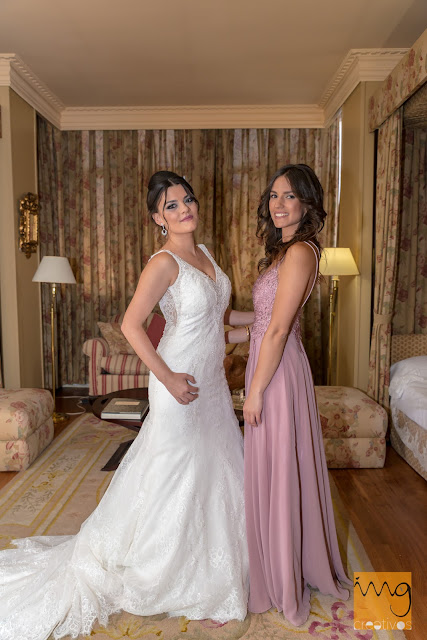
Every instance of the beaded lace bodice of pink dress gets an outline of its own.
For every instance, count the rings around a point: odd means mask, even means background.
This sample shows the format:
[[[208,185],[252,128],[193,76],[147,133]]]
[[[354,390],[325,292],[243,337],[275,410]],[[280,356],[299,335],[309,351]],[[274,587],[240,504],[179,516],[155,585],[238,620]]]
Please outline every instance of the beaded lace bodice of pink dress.
[[[253,290],[253,298],[255,314],[255,318],[251,333],[252,338],[262,338],[270,323],[275,296],[277,291],[278,277],[278,264],[259,277],[255,283]],[[291,331],[297,340],[301,340],[300,320],[301,312],[301,308],[297,313]]]
[[[271,317],[278,284],[278,272],[279,264],[270,268],[259,277],[255,283],[253,289],[253,300],[254,304],[255,318],[251,333],[252,337],[257,339],[262,338],[271,321]],[[302,309],[309,298],[316,283],[318,275],[318,263],[319,257],[318,250],[309,242],[305,243],[312,248],[316,256],[317,262],[316,273],[311,287],[303,303],[295,316],[291,331],[296,340],[301,342],[301,326],[300,322]]]

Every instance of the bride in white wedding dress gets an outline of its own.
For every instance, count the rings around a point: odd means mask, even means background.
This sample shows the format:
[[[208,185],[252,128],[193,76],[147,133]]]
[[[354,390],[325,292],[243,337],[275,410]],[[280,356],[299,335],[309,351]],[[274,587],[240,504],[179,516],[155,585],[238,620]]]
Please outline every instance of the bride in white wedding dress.
[[[224,349],[224,315],[230,296],[230,282],[203,245],[195,246],[193,233],[198,223],[198,203],[188,182],[171,172],[159,172],[150,179],[148,199],[149,210],[168,236],[165,249],[154,255],[144,270],[121,329],[151,371],[149,385],[150,411],[138,435],[116,473],[100,503],[75,536],[34,537],[13,541],[17,548],[0,552],[0,640],[46,640],[52,632],[54,638],[89,634],[96,620],[106,626],[109,614],[122,610],[141,616],[163,613],[195,619],[211,618],[220,622],[246,618],[248,591],[248,563],[244,513],[242,436],[234,413],[223,367]],[[156,353],[141,325],[158,301],[166,319],[165,331]]]

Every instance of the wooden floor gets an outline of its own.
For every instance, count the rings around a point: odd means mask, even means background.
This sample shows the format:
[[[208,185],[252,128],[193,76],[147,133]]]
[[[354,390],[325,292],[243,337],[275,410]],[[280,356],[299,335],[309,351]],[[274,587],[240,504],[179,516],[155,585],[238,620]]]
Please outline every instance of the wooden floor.
[[[383,469],[357,469],[330,470],[351,520],[376,571],[412,571],[412,631],[405,633],[410,640],[424,640],[427,635],[427,483],[388,445],[387,450],[386,463]],[[78,398],[64,398],[59,395],[57,399],[57,411],[78,412],[84,410],[77,406]],[[17,473],[3,471],[0,475],[0,488],[6,485]],[[55,437],[78,417],[73,415],[68,423],[55,428]],[[67,390],[62,395],[83,395],[84,391],[79,389]]]
[[[375,571],[410,571],[412,575],[412,630],[405,633],[412,640],[424,640],[427,635],[427,483],[388,445],[384,469],[356,469],[330,470],[351,520],[371,561]]]

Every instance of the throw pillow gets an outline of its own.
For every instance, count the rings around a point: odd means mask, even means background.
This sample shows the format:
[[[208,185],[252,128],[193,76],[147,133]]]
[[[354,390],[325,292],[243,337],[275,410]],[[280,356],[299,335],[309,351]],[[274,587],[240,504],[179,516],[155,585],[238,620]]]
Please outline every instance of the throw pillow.
[[[107,341],[111,355],[125,354],[134,355],[135,352],[121,331],[119,323],[97,322],[98,326],[101,332],[102,337]]]
[[[157,347],[163,334],[164,329],[166,322],[164,318],[158,314],[154,313],[151,321],[147,329],[147,335],[149,338],[155,349],[157,349]]]

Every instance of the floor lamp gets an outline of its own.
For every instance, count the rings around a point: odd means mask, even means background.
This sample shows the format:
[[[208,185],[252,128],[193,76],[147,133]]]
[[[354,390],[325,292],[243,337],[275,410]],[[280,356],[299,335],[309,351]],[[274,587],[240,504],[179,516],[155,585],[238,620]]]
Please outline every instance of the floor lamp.
[[[66,421],[69,417],[65,414],[56,412],[56,361],[55,338],[56,312],[56,288],[58,284],[75,284],[76,281],[67,258],[54,256],[45,256],[40,263],[38,268],[33,278],[33,282],[47,283],[51,284],[51,305],[50,309],[51,323],[51,349],[52,371],[52,392],[54,404],[53,421],[56,424],[60,424]]]
[[[335,321],[337,304],[339,276],[349,276],[360,275],[352,254],[350,248],[340,248],[332,247],[323,249],[319,267],[320,273],[324,276],[332,276],[332,288],[330,292],[329,315],[328,361],[327,380],[327,384],[331,385],[332,379],[333,351],[333,338],[335,327]]]

